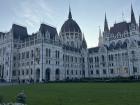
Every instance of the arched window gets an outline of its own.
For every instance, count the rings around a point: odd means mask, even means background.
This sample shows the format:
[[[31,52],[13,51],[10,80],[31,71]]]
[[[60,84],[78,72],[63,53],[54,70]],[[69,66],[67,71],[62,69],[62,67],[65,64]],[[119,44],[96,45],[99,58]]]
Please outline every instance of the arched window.
[[[93,70],[91,70],[91,75],[93,75]]]
[[[36,71],[36,82],[39,82],[40,76],[40,71],[39,67]]]
[[[67,42],[68,47],[69,46],[69,42]]]
[[[57,69],[56,68],[55,75],[56,80],[60,80],[60,71],[61,70]]]
[[[45,72],[45,81],[49,81],[50,80],[50,76],[51,72],[50,68],[47,68]]]
[[[73,39],[73,35],[75,34],[71,33],[70,36],[71,34],[71,39]]]
[[[128,41],[130,40],[126,39],[123,41],[126,42],[128,44],[130,42]]]
[[[122,48],[127,48],[127,42],[124,42],[122,46]]]
[[[31,71],[31,76],[33,73],[32,67],[30,73]]]
[[[117,43],[115,48],[117,49],[121,48],[122,44],[122,41],[120,39]]]
[[[102,57],[102,61],[105,61],[105,58],[103,54]]]
[[[71,70],[71,75],[73,75],[73,70]]]
[[[124,33],[125,38],[127,36],[128,32],[126,30]]]
[[[115,42],[112,42],[109,47],[109,49],[114,49],[115,47]]]
[[[69,75],[69,70],[67,70],[67,75]]]
[[[135,51],[131,51],[132,54],[135,54]]]
[[[75,42],[71,41],[71,46],[74,47],[74,43]]]
[[[28,75],[29,74],[29,70],[27,68],[26,70],[26,75]]]
[[[22,75],[24,75],[24,70],[22,70]]]
[[[96,70],[96,74],[99,74],[99,70]]]

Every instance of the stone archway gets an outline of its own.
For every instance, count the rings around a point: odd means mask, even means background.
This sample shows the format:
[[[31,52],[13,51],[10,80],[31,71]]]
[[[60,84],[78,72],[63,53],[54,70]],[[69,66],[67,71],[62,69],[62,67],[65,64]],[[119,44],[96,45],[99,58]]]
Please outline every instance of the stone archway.
[[[40,80],[40,71],[39,67],[36,71],[36,82],[39,82]]]
[[[56,80],[60,80],[60,70],[58,69],[56,69],[55,74],[55,78]]]
[[[85,77],[85,70],[82,70],[82,75],[84,79]]]
[[[50,72],[51,72],[50,68],[47,68],[45,72],[45,81],[50,81]]]

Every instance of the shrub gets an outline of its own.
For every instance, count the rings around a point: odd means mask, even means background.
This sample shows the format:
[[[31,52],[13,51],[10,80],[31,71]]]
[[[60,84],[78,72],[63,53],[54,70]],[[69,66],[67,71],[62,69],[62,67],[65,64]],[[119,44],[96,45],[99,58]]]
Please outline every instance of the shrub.
[[[17,95],[16,102],[19,103],[25,104],[26,102],[26,96],[23,90],[22,92],[21,92]]]

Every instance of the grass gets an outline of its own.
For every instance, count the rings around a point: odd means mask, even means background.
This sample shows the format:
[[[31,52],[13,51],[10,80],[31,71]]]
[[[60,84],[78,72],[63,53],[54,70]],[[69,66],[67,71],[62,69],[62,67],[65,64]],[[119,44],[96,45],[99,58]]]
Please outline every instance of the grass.
[[[7,102],[15,102],[16,96],[22,90],[24,90],[27,96],[27,104],[30,105],[140,105],[140,83],[54,83],[50,84],[39,84],[27,85],[7,86],[1,86],[0,89],[0,96],[1,94],[4,98],[4,101]]]

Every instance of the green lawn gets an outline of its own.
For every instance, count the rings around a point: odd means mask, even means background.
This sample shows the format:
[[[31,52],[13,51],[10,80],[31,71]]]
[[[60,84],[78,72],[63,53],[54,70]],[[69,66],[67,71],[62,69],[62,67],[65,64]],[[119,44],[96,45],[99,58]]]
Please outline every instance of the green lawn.
[[[27,104],[30,105],[140,105],[140,83],[53,83],[51,84],[40,84],[28,85],[8,86],[1,86],[0,89],[0,95],[3,95],[6,102],[13,101],[15,101],[15,98],[17,94],[18,93],[22,90],[24,90],[27,96]]]

